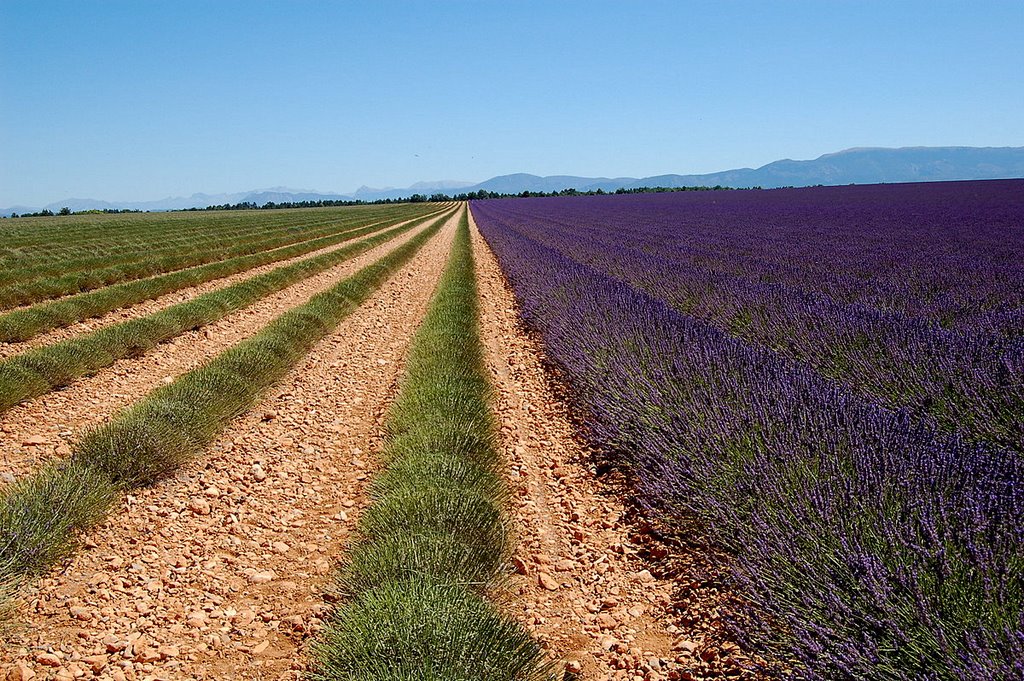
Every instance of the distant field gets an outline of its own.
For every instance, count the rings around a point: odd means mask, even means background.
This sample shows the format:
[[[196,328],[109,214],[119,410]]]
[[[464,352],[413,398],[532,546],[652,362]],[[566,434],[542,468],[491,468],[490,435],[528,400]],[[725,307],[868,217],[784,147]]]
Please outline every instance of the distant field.
[[[490,200],[335,208],[66,216],[0,222],[0,589],[5,678],[641,679],[800,678],[943,679],[1018,678],[1024,654],[1024,180]]]

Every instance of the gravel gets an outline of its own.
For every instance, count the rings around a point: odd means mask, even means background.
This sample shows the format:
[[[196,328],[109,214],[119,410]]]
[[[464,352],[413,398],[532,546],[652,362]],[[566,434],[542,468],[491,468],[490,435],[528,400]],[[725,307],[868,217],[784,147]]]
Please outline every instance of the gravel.
[[[200,365],[220,352],[257,332],[270,321],[287,310],[300,304],[404,243],[422,228],[418,228],[320,274],[304,280],[203,328],[183,334],[137,358],[121,360],[90,377],[80,379],[64,389],[51,392],[16,406],[0,416],[0,475],[19,477],[36,468],[41,462],[70,454],[70,445],[85,431],[107,420],[116,412],[137,401],[153,389]],[[46,445],[23,445],[31,438],[42,438]],[[190,290],[194,296],[201,293],[202,286]]]
[[[34,679],[83,676],[106,679],[300,679],[304,662],[303,643],[320,625],[333,557],[342,554],[365,500],[364,488],[375,464],[367,452],[379,437],[381,419],[400,376],[404,354],[443,267],[456,222],[450,223],[366,304],[350,316],[253,409],[230,426],[201,460],[188,465],[173,479],[126,497],[123,510],[87,538],[86,547],[61,570],[43,578],[21,605],[16,618],[24,624],[0,654],[0,670],[16,669],[19,664],[35,674]],[[377,250],[265,306],[275,316],[384,252]],[[153,360],[166,356],[159,351],[130,363],[108,379],[120,394],[127,394],[125,382],[138,376],[137,363],[166,368]],[[241,314],[231,338],[236,340],[260,328],[263,310]],[[220,344],[182,341],[178,351],[198,361],[211,355]],[[59,667],[47,667],[35,659],[40,651],[57,656]],[[175,362],[175,374],[188,367]],[[159,370],[145,374],[159,381]]]
[[[552,658],[561,661],[567,670],[584,679],[645,679],[654,660],[661,671],[676,667],[670,608],[673,582],[654,578],[638,557],[639,547],[630,539],[636,528],[622,521],[627,510],[595,476],[565,408],[545,379],[541,347],[519,327],[514,298],[492,253],[474,229],[474,251],[480,279],[482,331],[493,379],[509,482],[514,499],[510,506],[521,537],[506,607],[546,645]]]

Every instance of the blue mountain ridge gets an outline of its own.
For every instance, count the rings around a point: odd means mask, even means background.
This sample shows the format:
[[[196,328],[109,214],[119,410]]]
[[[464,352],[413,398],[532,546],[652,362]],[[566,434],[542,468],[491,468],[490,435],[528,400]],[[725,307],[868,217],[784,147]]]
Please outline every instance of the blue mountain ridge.
[[[372,200],[406,198],[415,193],[429,195],[434,193],[457,194],[484,190],[497,193],[550,192],[572,188],[582,191],[628,189],[642,187],[718,186],[739,188],[888,183],[1024,178],[1024,147],[905,147],[901,148],[855,148],[823,155],[813,160],[779,160],[757,168],[742,168],[713,173],[684,175],[670,174],[638,178],[624,177],[614,178],[561,175],[540,176],[523,173],[498,176],[476,184],[448,180],[420,182],[409,187],[376,189],[361,187],[351,194],[325,193],[281,187],[228,194],[202,194],[140,202],[111,202],[92,199],[70,199],[54,202],[44,207],[55,212],[66,206],[73,210],[126,208],[139,210],[160,211],[238,203],[245,201],[257,204],[325,200]],[[17,206],[0,210],[0,215],[39,211],[39,208]]]

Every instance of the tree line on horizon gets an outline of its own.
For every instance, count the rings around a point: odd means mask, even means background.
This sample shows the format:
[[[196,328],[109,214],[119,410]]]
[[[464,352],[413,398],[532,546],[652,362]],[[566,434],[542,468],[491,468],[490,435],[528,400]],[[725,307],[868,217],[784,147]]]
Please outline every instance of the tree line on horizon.
[[[262,205],[248,201],[182,209],[189,212],[232,210],[267,210],[301,208],[342,207],[348,206],[461,201],[515,198],[530,198],[609,195],[695,191],[732,191],[738,188],[717,186],[653,187],[619,188],[613,191],[599,189],[582,191],[572,188],[549,192],[525,190],[517,193],[494,192],[483,189],[451,195],[440,193],[428,195],[418,193],[404,198],[386,198],[369,201],[359,199],[302,201],[292,202],[267,202]],[[43,217],[73,215],[134,213],[151,212],[137,209],[95,209],[76,211],[64,206],[56,213],[47,209],[30,213],[13,213],[9,216],[0,216],[0,219],[31,217]],[[749,189],[761,189],[761,187],[752,187]]]
[[[12,212],[10,216],[4,216],[0,215],[0,219],[32,217],[43,217],[72,215],[105,214],[143,213],[141,209],[93,209],[78,211],[73,211],[68,207],[65,206],[55,213],[49,209],[45,209],[35,212],[22,213]]]
[[[717,185],[713,187],[702,186],[682,187],[656,187],[620,188],[613,191],[605,191],[601,189],[582,191],[572,188],[549,192],[525,190],[517,193],[494,192],[483,189],[476,191],[453,194],[437,193],[429,195],[416,193],[408,197],[396,198],[386,198],[369,201],[359,199],[302,201],[296,202],[268,202],[261,205],[251,202],[216,205],[203,208],[190,208],[184,210],[191,211],[235,210],[266,210],[290,208],[334,207],[347,206],[395,204],[403,203],[443,202],[513,198],[523,198],[651,193],[660,193],[690,191],[716,191],[733,190],[733,188]]]

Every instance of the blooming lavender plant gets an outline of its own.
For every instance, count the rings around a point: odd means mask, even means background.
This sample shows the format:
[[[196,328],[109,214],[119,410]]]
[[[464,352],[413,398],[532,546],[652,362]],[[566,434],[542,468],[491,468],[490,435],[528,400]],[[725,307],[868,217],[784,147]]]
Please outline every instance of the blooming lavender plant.
[[[1024,450],[1024,204],[1024,181],[924,185],[832,188],[783,192],[723,192],[489,202],[484,211],[499,211],[505,225],[580,262],[586,263],[734,336],[796,360],[888,407],[911,410],[946,427],[1017,450]]]
[[[641,501],[670,521],[700,521],[714,540],[733,552],[735,579],[761,619],[750,631],[764,645],[782,646],[802,662],[801,674],[808,678],[979,679],[1024,677],[1024,525],[1024,459],[1018,452],[951,429],[942,429],[913,411],[890,408],[778,351],[742,340],[728,330],[685,313],[619,274],[644,267],[644,240],[611,276],[597,259],[584,264],[588,231],[579,229],[577,260],[543,243],[519,213],[540,205],[557,214],[559,200],[473,203],[476,220],[513,284],[525,322],[542,333],[549,355],[565,373],[591,433],[600,445],[622,456],[633,472]]]

